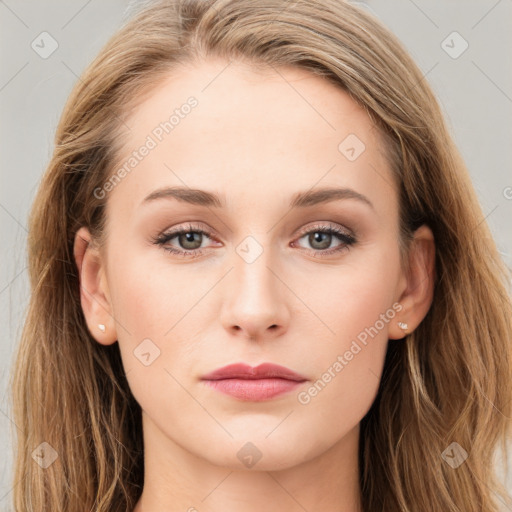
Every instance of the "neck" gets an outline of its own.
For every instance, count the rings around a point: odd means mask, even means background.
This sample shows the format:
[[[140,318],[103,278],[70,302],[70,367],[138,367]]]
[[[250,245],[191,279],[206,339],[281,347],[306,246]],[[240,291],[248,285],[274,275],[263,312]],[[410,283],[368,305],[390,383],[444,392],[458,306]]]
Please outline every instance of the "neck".
[[[143,493],[133,512],[155,512],[163,510],[170,512],[214,512],[218,511],[257,512],[264,510],[268,512],[300,512],[316,510],[325,510],[340,512],[361,512],[358,461],[359,426],[350,431],[334,445],[326,448],[322,454],[307,460],[307,455],[298,464],[284,468],[274,464],[263,466],[264,457],[250,469],[240,469],[240,465],[220,464],[208,459],[209,454],[192,453],[176,443],[162,432],[143,412],[145,472]]]

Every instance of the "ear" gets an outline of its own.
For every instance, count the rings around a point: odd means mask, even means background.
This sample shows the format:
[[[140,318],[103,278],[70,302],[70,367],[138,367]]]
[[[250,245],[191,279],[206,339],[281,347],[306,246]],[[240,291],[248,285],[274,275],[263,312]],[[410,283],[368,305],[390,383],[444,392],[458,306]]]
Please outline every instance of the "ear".
[[[74,258],[78,269],[80,285],[80,294],[81,304],[88,328],[93,337],[101,344],[110,345],[117,341],[117,337],[105,271],[105,266],[98,248],[91,242],[92,238],[87,228],[81,227],[76,233],[74,241]],[[104,330],[100,329],[98,325],[104,325]]]
[[[405,270],[400,282],[398,302],[401,304],[402,308],[391,324],[388,335],[389,339],[401,339],[416,329],[428,312],[433,300],[435,276],[435,240],[431,230],[427,225],[423,225],[414,232],[414,239],[411,243],[409,254],[409,269]],[[401,329],[398,325],[399,321],[407,324],[407,329]]]

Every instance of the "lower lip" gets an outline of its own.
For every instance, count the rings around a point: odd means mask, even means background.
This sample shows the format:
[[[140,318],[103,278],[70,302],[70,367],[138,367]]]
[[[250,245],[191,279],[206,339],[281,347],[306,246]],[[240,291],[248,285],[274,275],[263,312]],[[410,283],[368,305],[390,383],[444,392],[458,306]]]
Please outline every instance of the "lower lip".
[[[300,386],[303,383],[295,381],[277,378],[257,379],[235,379],[205,380],[208,385],[221,392],[232,396],[241,400],[250,401],[264,401],[293,390]]]

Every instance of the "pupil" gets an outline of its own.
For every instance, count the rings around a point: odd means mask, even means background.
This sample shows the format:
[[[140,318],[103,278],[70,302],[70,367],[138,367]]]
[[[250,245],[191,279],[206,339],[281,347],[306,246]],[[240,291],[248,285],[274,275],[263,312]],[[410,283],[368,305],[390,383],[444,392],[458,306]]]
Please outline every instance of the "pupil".
[[[201,243],[200,237],[203,236],[199,233],[189,232],[188,233],[182,234],[180,238],[180,242],[182,246],[186,249],[192,250],[197,248],[200,247]],[[194,245],[197,244],[197,240],[195,240],[196,234],[199,238],[199,245]],[[191,246],[186,245],[191,243]]]
[[[314,248],[320,249],[324,249],[329,247],[331,242],[331,237],[332,235],[328,233],[316,232],[311,235],[310,236],[310,241],[311,245],[315,246],[314,244],[318,243],[321,245]],[[323,241],[322,243],[322,240],[323,237],[325,237]]]

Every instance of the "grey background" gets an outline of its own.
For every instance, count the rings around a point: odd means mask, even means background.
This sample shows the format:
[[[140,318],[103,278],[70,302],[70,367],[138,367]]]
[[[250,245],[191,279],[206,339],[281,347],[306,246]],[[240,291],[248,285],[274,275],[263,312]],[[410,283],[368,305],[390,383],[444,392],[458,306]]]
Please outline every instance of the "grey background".
[[[11,510],[12,480],[11,431],[17,428],[12,421],[7,386],[14,350],[21,331],[23,317],[28,301],[28,284],[25,249],[27,215],[43,171],[50,157],[56,124],[65,101],[79,75],[122,21],[127,0],[79,0],[55,1],[0,0],[0,26],[1,56],[0,79],[0,224],[1,228],[0,265],[0,452],[4,455],[0,461],[0,510]],[[484,212],[505,262],[512,268],[512,188],[511,158],[512,154],[512,80],[510,50],[512,46],[512,0],[368,0],[367,5],[405,44],[435,90],[457,143],[466,161]],[[44,30],[58,42],[58,49],[46,59],[41,58],[30,45]],[[455,30],[470,46],[456,59],[454,53],[462,48],[463,41],[457,36],[446,39]],[[508,478],[508,488],[512,490],[512,479]]]

